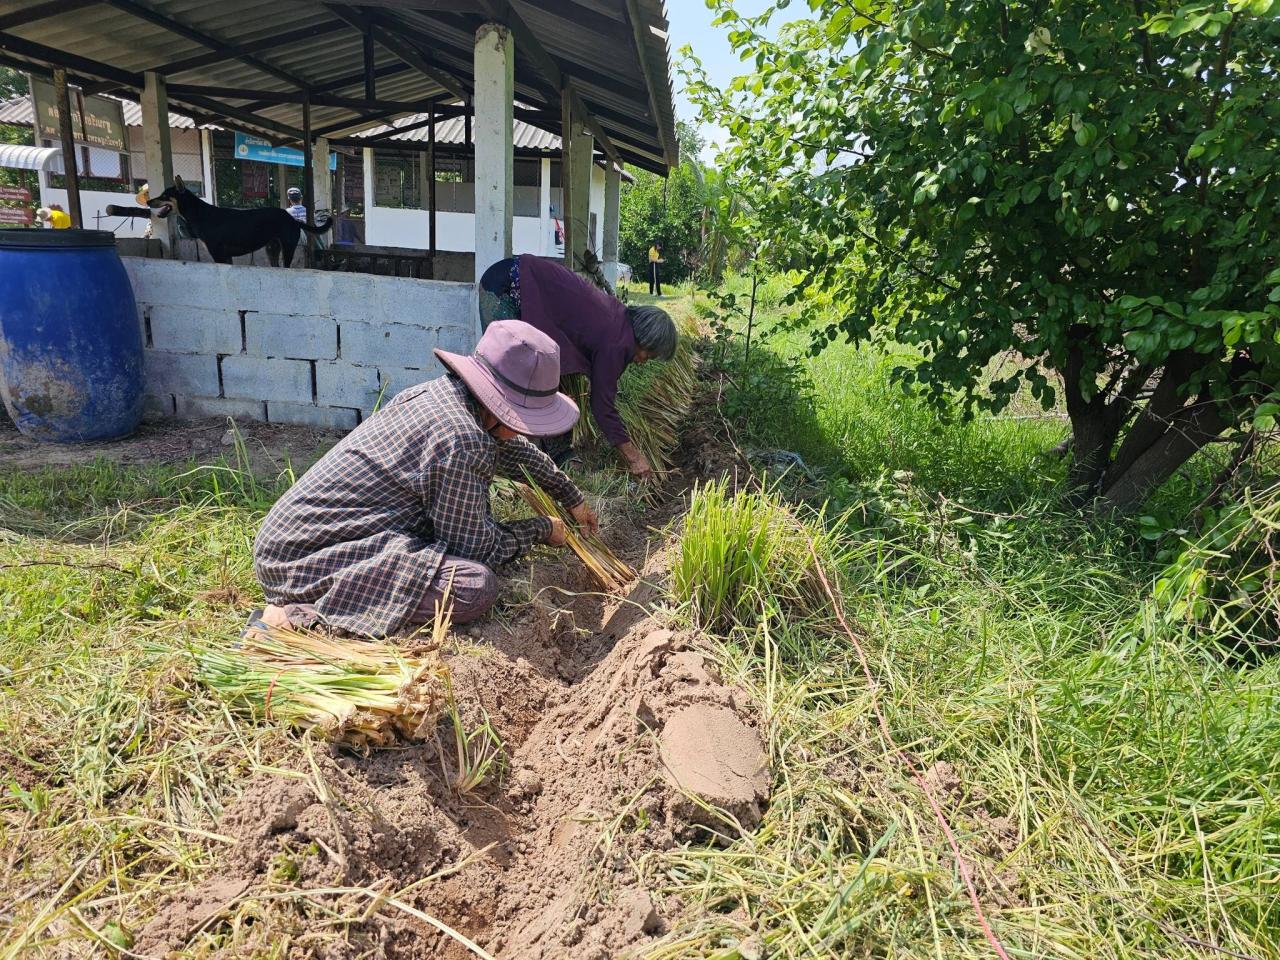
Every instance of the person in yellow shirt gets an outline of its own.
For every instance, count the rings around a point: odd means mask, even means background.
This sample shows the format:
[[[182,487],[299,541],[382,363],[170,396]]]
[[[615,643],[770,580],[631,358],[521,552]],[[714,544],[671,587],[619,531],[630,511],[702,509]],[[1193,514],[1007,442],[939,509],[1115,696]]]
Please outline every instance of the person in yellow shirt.
[[[48,224],[54,229],[68,229],[71,225],[71,217],[59,205],[39,208],[36,213],[38,219]]]
[[[659,242],[655,242],[650,248],[648,253],[649,269],[649,294],[662,296],[659,266],[664,261],[661,256],[663,245]]]

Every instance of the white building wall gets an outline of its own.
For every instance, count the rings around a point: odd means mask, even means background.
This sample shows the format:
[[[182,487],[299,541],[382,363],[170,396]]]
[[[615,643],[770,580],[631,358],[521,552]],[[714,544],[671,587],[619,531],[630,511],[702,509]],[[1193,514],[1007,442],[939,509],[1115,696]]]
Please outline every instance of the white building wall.
[[[81,206],[85,228],[109,230],[121,237],[142,237],[146,231],[149,221],[143,219],[108,217],[104,211],[107,205],[136,206],[135,192],[130,184],[121,183],[116,191],[93,191],[81,190]],[[195,129],[170,129],[174,173],[191,181],[193,189],[197,185],[207,192],[209,175],[206,170],[199,131]],[[143,156],[142,130],[138,127],[128,127],[127,131],[133,179],[145,179],[145,164]],[[66,190],[45,186],[40,191],[41,206],[50,206],[56,204],[67,210],[68,203]]]

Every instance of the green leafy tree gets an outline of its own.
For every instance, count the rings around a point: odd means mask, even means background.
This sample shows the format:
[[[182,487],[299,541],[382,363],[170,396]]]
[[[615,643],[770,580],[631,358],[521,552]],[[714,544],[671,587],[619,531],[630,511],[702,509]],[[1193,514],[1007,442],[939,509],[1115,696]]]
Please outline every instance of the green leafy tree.
[[[633,267],[638,278],[643,276],[648,260],[648,250],[654,242],[662,242],[665,263],[662,270],[664,280],[679,281],[689,276],[701,264],[702,228],[705,193],[699,156],[704,144],[693,127],[682,122],[678,126],[680,163],[666,178],[644,171],[634,171],[635,181],[625,188],[620,198],[619,244],[621,261]]]
[[[1273,396],[1280,370],[1280,0],[1217,0],[1180,6],[1160,0],[927,0],[809,0],[812,15],[765,36],[773,8],[758,18],[739,15],[730,0],[710,0],[736,51],[756,70],[718,91],[692,66],[691,92],[707,119],[731,131],[726,167],[746,188],[773,242],[806,251],[806,283],[844,307],[843,319],[818,331],[821,340],[886,336],[920,347],[922,361],[898,373],[943,405],[960,393],[967,409],[1002,410],[1024,384],[1047,408],[1062,394],[1073,432],[1072,490],[1077,497],[1131,508],[1223,432],[1280,410]]]

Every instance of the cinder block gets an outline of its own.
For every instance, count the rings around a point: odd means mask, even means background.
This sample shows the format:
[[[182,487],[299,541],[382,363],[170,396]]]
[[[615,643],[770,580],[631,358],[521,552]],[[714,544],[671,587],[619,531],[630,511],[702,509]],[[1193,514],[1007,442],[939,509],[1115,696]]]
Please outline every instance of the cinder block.
[[[144,352],[146,392],[158,395],[179,394],[202,396],[219,396],[218,362],[216,356],[175,353],[149,349]]]
[[[262,421],[266,421],[266,405],[263,401],[211,397],[179,395],[175,397],[177,409],[175,415],[182,419],[193,419],[209,417],[229,417]]]
[[[144,395],[144,417],[174,417],[175,408],[173,395],[169,394],[160,395],[148,393]]]
[[[311,362],[304,360],[265,358],[238,355],[221,358],[223,396],[229,398],[310,403],[312,399]]]
[[[380,385],[377,368],[360,366],[342,361],[316,364],[316,397],[318,405],[344,407],[369,411],[379,396]]]
[[[349,362],[371,366],[384,366],[393,368],[424,367],[432,362],[432,349],[441,342],[438,328],[395,322],[372,323],[354,322],[342,322],[341,327],[341,358]]]
[[[418,369],[379,367],[380,388],[387,399],[402,391],[439,375],[437,372]]]
[[[247,353],[253,356],[324,360],[335,360],[338,355],[337,323],[330,317],[258,312],[247,312],[245,318],[245,338]]]
[[[267,403],[267,419],[273,423],[285,423],[306,425],[324,429],[350,430],[357,426],[360,419],[359,412],[355,409],[273,401]]]
[[[239,354],[243,346],[238,312],[224,309],[207,309],[189,306],[177,306],[156,303],[150,306],[149,313],[152,348],[159,350],[182,353],[219,354]]]

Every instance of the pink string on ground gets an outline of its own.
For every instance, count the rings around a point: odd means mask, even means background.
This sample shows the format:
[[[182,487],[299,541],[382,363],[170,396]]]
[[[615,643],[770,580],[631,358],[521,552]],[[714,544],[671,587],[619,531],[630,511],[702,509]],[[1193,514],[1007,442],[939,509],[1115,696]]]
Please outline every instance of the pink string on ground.
[[[872,672],[863,646],[845,618],[843,607],[832,588],[813,543],[811,539],[808,545],[821,583],[842,628],[854,645],[872,694],[872,708],[876,715],[881,732],[893,751],[907,768],[925,796],[956,858],[961,875],[984,935],[997,956],[1003,960],[1011,960],[990,925],[977,894],[969,865],[961,851],[957,840],[933,791],[910,756],[897,743],[890,730],[886,718],[879,705],[879,684]]]

